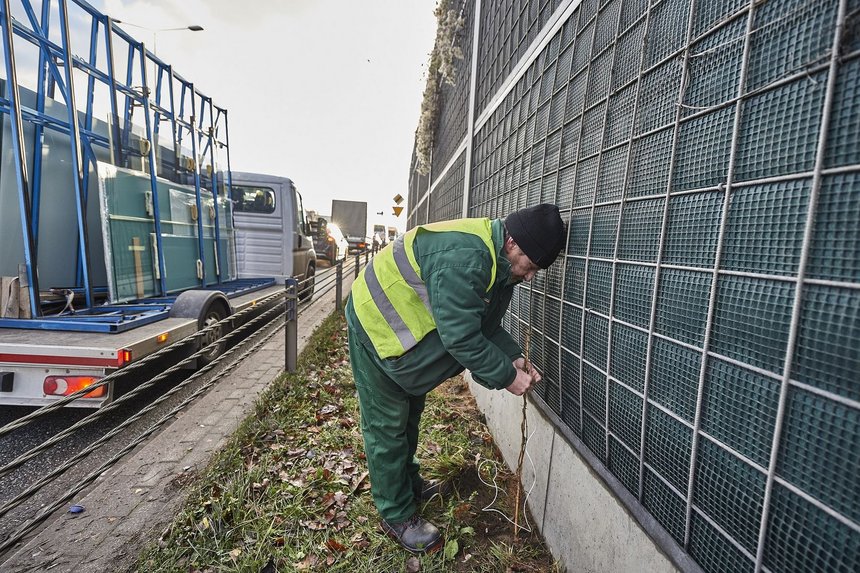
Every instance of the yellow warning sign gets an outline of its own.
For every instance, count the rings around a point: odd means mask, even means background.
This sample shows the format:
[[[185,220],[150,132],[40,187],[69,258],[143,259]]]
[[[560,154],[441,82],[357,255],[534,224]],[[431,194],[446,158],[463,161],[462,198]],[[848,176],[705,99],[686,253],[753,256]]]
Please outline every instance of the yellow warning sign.
[[[399,217],[404,208],[399,206],[394,206],[393,209],[393,213],[395,217]]]
[[[393,199],[396,204],[398,205],[403,201],[403,197],[400,194],[396,194]]]

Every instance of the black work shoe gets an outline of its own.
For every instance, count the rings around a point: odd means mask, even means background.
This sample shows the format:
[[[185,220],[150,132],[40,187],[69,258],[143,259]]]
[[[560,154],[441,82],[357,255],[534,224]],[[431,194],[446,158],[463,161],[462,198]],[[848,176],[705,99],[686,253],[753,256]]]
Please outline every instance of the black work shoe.
[[[417,513],[403,523],[391,524],[383,519],[381,525],[384,532],[398,542],[405,549],[413,553],[431,553],[441,548],[443,540],[441,533],[436,526],[422,518]]]
[[[433,479],[431,480],[422,480],[422,487],[419,495],[415,496],[421,501],[430,501],[435,495],[444,496],[450,491],[450,485],[448,482],[440,480]]]

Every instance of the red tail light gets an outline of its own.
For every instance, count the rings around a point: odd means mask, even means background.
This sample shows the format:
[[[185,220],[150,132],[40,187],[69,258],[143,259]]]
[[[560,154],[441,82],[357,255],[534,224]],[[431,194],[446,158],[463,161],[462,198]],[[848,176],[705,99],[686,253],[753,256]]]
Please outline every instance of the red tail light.
[[[95,384],[101,378],[93,376],[49,376],[44,379],[43,386],[44,395],[66,396]],[[105,396],[106,392],[106,385],[97,388],[83,396],[83,398],[101,398]]]

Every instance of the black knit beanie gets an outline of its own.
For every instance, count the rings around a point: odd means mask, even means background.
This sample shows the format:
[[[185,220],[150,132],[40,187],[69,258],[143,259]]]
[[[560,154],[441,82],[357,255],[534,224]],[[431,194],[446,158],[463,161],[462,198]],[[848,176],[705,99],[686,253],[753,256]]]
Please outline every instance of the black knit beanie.
[[[566,230],[557,206],[550,204],[540,204],[519,210],[510,214],[505,220],[505,226],[509,234],[520,248],[535,264],[544,269],[548,268],[555,260],[565,244],[566,238]]]

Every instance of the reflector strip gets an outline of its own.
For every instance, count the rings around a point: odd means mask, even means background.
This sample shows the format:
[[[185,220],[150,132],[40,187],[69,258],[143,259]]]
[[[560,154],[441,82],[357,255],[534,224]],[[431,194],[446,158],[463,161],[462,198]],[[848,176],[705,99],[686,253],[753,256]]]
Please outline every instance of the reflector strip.
[[[119,356],[108,358],[65,356],[35,355],[25,354],[13,354],[0,354],[0,363],[48,364],[57,365],[80,366],[90,366],[113,367],[121,366],[123,362]]]

